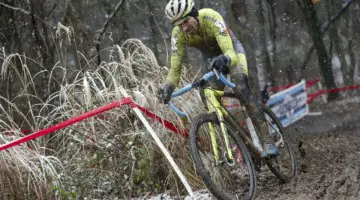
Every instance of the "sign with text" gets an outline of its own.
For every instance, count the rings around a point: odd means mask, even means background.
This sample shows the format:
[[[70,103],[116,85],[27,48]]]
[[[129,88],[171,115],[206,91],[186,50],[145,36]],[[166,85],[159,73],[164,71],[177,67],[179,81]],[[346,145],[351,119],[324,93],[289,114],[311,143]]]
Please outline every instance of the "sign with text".
[[[307,102],[306,83],[303,79],[301,82],[287,89],[273,95],[270,98],[267,102],[267,104],[279,119],[284,127],[289,125],[300,119],[309,113],[309,108]]]

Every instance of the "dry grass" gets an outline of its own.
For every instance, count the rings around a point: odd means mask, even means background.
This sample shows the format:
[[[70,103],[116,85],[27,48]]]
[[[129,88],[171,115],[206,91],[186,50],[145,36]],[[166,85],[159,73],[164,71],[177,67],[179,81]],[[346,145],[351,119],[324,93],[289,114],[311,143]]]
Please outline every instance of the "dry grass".
[[[143,127],[141,123],[127,107],[113,109],[105,113],[100,117],[94,117],[28,143],[5,151],[0,152],[0,193],[5,197],[10,197],[30,199],[35,196],[39,199],[81,198],[85,197],[96,198],[108,198],[116,196],[123,198],[139,194],[143,192],[170,189],[174,191],[183,191],[182,187]],[[120,87],[125,88],[130,95],[141,105],[150,109],[161,117],[177,123],[182,121],[165,105],[160,105],[155,96],[155,92],[158,86],[165,81],[167,68],[159,66],[153,52],[138,40],[132,39],[127,41],[121,46],[115,46],[102,50],[110,55],[107,62],[103,62],[94,70],[76,72],[72,80],[65,80],[68,74],[66,66],[55,65],[52,71],[41,70],[34,74],[28,67],[28,62],[36,63],[22,55],[16,54],[6,55],[3,49],[0,54],[3,63],[1,74],[3,78],[10,76],[19,83],[17,96],[11,98],[7,95],[2,95],[0,107],[1,113],[0,128],[3,134],[0,135],[0,143],[2,144],[23,136],[20,132],[24,127],[33,130],[39,130],[98,107],[123,98],[119,91]],[[171,133],[159,124],[150,121],[153,127],[173,154],[176,160],[190,181],[193,187],[198,188],[203,187],[201,182],[194,172],[192,162],[186,147],[187,141],[179,136]],[[202,110],[199,93],[195,91],[174,101],[184,109],[192,117]],[[38,95],[40,89],[50,91],[52,80],[40,84],[47,87],[39,87],[39,78],[45,73],[57,79],[55,71],[61,71],[65,78],[61,79],[60,90],[52,94],[43,102]],[[190,82],[187,78],[188,70],[184,69],[183,84]],[[94,58],[86,60],[89,66]]]

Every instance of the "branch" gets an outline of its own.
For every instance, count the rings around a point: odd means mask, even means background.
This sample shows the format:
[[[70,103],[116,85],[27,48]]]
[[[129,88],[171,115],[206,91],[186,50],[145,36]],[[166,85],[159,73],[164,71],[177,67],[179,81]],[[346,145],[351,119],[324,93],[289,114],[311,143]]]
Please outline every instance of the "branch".
[[[113,11],[110,15],[106,22],[104,24],[102,28],[97,31],[94,37],[94,42],[97,52],[97,59],[99,66],[101,62],[100,55],[99,50],[100,52],[100,41],[102,36],[105,32],[110,22],[114,17],[120,8],[122,4],[123,4],[125,0],[120,0]]]
[[[10,5],[0,2],[0,6],[1,5],[7,8],[17,11],[19,11],[27,15],[30,15],[30,12],[23,9],[22,8],[14,7]]]
[[[55,29],[55,26],[50,25],[50,24],[43,20],[43,18],[39,17],[36,15],[30,12],[18,7],[14,7],[10,5],[6,4],[2,2],[0,2],[0,5],[5,7],[9,9],[11,9],[15,11],[18,11],[26,15],[29,15],[34,17],[41,22],[50,27],[54,29]]]
[[[53,13],[57,7],[58,6],[58,2],[55,2],[53,6],[49,12],[46,16],[46,20],[47,19],[52,15],[50,14],[54,14]]]
[[[123,4],[125,0],[120,0],[116,6],[114,10],[110,15],[107,20],[104,24],[102,28],[96,31],[96,33],[94,43],[96,44],[100,43],[101,37],[105,32],[110,22],[114,17],[120,8],[122,4]]]
[[[322,33],[326,32],[333,23],[340,18],[340,17],[350,6],[352,2],[352,0],[348,0],[348,1],[345,5],[340,11],[337,15],[333,16],[329,21],[325,23],[323,27],[323,31]]]
[[[342,14],[349,8],[352,2],[352,0],[348,0],[344,7],[341,9],[339,13],[338,13],[334,16],[327,22],[323,25],[323,29],[321,33],[323,35],[335,21],[339,19]],[[305,70],[306,67],[314,50],[315,50],[315,46],[313,44],[310,49],[306,55],[306,58],[303,64],[301,69],[304,70]],[[298,3],[300,2],[298,1],[297,1]]]

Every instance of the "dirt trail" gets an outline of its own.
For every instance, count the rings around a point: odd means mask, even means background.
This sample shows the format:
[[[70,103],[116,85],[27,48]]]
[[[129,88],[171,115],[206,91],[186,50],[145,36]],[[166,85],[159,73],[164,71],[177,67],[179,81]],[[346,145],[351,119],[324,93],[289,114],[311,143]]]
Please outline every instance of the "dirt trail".
[[[331,200],[340,200],[344,199],[351,200],[360,199],[360,106],[360,101],[343,101],[330,104],[321,109],[324,115],[319,116],[308,116],[288,129],[290,135],[290,139],[293,143],[298,157],[299,167],[299,174],[297,179],[288,184],[280,185],[275,177],[269,177],[264,180],[259,180],[258,195],[257,199],[306,200],[322,199]]]
[[[349,100],[335,102],[320,108],[312,108],[312,111],[320,111],[324,114],[317,116],[308,116],[286,129],[289,139],[292,143],[297,154],[299,170],[298,178],[289,183],[281,185],[276,177],[269,173],[263,173],[258,176],[258,187],[256,200],[313,200],[317,199],[332,200],[356,200],[360,199],[360,98],[347,99]],[[206,190],[201,192],[196,192],[196,198],[185,197],[186,200],[194,199],[208,200],[212,199]],[[179,199],[163,194],[149,199]]]

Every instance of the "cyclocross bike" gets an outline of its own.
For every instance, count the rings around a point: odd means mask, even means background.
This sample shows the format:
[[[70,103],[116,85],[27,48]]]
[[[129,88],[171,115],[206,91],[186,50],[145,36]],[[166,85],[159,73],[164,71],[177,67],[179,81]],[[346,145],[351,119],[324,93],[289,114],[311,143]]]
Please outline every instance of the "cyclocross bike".
[[[275,157],[267,158],[262,157],[263,148],[259,140],[258,133],[246,111],[243,105],[242,110],[245,117],[246,127],[240,126],[236,119],[221,103],[221,97],[235,97],[234,93],[215,90],[210,87],[205,87],[207,81],[215,76],[228,86],[234,89],[235,85],[227,80],[224,75],[220,74],[215,70],[206,74],[198,80],[176,91],[172,94],[172,98],[179,96],[195,88],[200,88],[204,91],[208,113],[204,113],[200,114],[191,120],[189,135],[190,149],[197,173],[200,175],[204,183],[213,195],[218,199],[232,200],[237,199],[254,199],[256,191],[256,170],[259,171],[264,164],[283,182],[287,182],[297,175],[297,164],[293,149],[283,135],[283,128],[280,122],[273,112],[265,105],[263,105],[264,112],[269,129],[269,132],[274,140],[274,144],[280,149],[280,155]],[[172,102],[169,102],[169,106],[181,117],[187,117],[185,113],[176,108]]]

